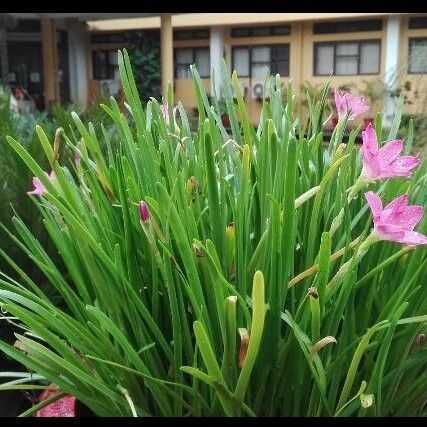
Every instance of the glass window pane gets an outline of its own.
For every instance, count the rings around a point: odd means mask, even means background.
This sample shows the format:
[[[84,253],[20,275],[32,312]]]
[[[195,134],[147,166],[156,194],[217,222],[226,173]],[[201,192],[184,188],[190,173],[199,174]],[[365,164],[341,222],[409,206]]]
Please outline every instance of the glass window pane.
[[[337,57],[335,66],[336,64],[335,74],[338,75],[356,75],[357,73],[358,59],[357,57],[348,57],[342,56],[344,57]]]
[[[192,38],[192,31],[188,30],[179,30],[174,32],[174,38],[177,40],[187,40]]]
[[[315,67],[315,75],[329,75],[333,71],[334,51],[334,47],[331,45],[319,45],[315,47],[316,51],[315,58],[316,62]]]
[[[409,71],[413,73],[427,73],[427,38],[422,40],[412,40],[410,44],[409,61]]]
[[[118,55],[117,51],[113,50],[115,51],[110,51],[108,52],[109,62],[110,65],[118,65]]]
[[[252,48],[252,62],[270,62],[270,48],[268,47],[256,47]]]
[[[210,75],[210,54],[209,49],[196,49],[195,52],[195,64],[198,72],[201,77],[209,77]]]
[[[269,27],[256,27],[258,28],[253,28],[252,33],[253,36],[270,36],[271,34],[271,28]]]
[[[104,51],[96,51],[94,54],[93,65],[93,69],[94,79],[103,79],[107,78],[107,63],[106,52]]]
[[[176,60],[178,64],[187,64],[192,65],[193,61],[192,49],[182,48],[180,48],[176,50]]]
[[[210,30],[206,30],[202,29],[204,30],[196,30],[194,33],[194,38],[199,39],[208,39],[210,36]]]
[[[288,24],[287,26],[283,26],[273,27],[272,30],[272,34],[275,35],[289,35],[290,33],[290,27]]]
[[[336,47],[336,52],[337,56],[344,55],[357,55],[358,53],[358,43],[338,43]]]
[[[362,74],[375,74],[379,72],[380,56],[380,50],[379,43],[362,43],[360,46],[360,68],[359,72]]]
[[[259,78],[263,79],[270,74],[270,72],[269,67],[265,64],[252,64],[252,77],[255,78]]]
[[[233,28],[231,32],[233,38],[234,37],[249,37],[250,35],[250,28],[242,27],[244,28]]]
[[[271,48],[271,61],[278,60],[284,60],[285,58],[285,50],[286,52],[285,46],[275,46]]]
[[[178,64],[176,70],[176,78],[179,79],[190,79],[191,77],[191,72],[188,64]]]
[[[233,60],[234,68],[239,76],[249,76],[249,50],[246,48],[237,48],[233,49]]]
[[[272,62],[271,67],[271,74],[274,75],[278,74],[281,76],[288,76],[289,72],[288,67],[289,69],[289,63],[288,61],[280,60],[281,61],[276,61]]]

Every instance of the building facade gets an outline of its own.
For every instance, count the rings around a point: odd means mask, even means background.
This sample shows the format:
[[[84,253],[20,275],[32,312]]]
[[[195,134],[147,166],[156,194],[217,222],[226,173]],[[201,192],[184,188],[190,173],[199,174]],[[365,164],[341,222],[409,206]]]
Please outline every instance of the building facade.
[[[61,97],[66,97],[66,85],[63,80],[68,78],[69,98],[86,104],[97,99],[104,88],[114,94],[119,90],[117,50],[128,46],[127,38],[122,35],[145,31],[158,36],[160,48],[161,86],[163,93],[169,82],[173,83],[175,98],[181,100],[187,109],[195,108],[196,103],[189,66],[195,63],[207,92],[221,91],[219,78],[212,84],[210,77],[213,70],[215,76],[220,76],[220,59],[224,58],[229,69],[236,70],[242,84],[251,120],[255,123],[260,113],[264,81],[267,74],[279,74],[284,82],[292,78],[294,91],[298,92],[302,84],[321,85],[330,79],[332,87],[352,87],[366,95],[378,110],[383,108],[388,118],[392,117],[394,102],[392,95],[405,94],[405,112],[415,114],[424,111],[427,77],[427,14],[336,13],[216,14],[199,14],[183,14],[88,21],[83,24],[69,22],[58,31],[62,34],[56,42],[57,46],[66,45],[61,56],[68,55],[68,65],[62,60]],[[381,82],[385,83],[388,90],[384,96],[377,96],[383,88]],[[12,46],[12,40],[7,35],[7,42]],[[12,47],[11,59],[17,49]]]

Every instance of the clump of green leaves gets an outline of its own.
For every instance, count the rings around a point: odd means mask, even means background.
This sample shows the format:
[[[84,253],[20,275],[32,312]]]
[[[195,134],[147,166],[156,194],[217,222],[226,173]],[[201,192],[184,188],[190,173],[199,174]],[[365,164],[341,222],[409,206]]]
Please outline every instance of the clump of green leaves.
[[[6,373],[15,378],[0,385],[3,390],[15,387],[40,388],[53,381],[66,393],[72,393],[99,416],[286,415],[291,416],[424,415],[427,390],[425,327],[427,320],[427,248],[411,249],[384,242],[371,248],[358,266],[352,259],[372,224],[364,199],[348,199],[348,191],[361,172],[360,152],[354,141],[360,129],[353,130],[346,145],[341,144],[342,129],[334,130],[329,148],[324,149],[322,127],[329,87],[325,86],[319,101],[308,100],[310,120],[304,130],[294,111],[292,89],[289,82],[284,100],[279,79],[270,78],[271,96],[264,100],[258,128],[251,126],[236,74],[230,80],[223,65],[223,89],[231,133],[226,132],[219,112],[209,102],[196,69],[191,67],[198,107],[198,128],[192,133],[184,107],[178,102],[174,120],[172,91],[168,93],[169,117],[166,121],[155,98],[142,107],[126,51],[119,52],[119,66],[129,114],[122,111],[114,99],[102,107],[115,125],[119,145],[112,144],[108,132],[99,137],[91,124],[85,124],[76,113],[70,114],[78,131],[78,143],[63,132],[64,142],[80,157],[77,163],[61,161],[41,127],[36,129],[50,169],[54,170],[57,179],[49,182],[38,162],[11,136],[7,140],[31,172],[43,182],[47,191],[35,200],[47,233],[61,257],[67,275],[58,268],[27,224],[16,215],[8,237],[17,243],[39,269],[63,302],[61,308],[50,300],[34,278],[26,274],[14,260],[8,259],[19,278],[16,282],[4,276],[0,279],[0,301],[3,313],[16,318],[20,328],[15,347],[0,342],[0,349],[38,375]],[[427,164],[425,158],[410,181],[394,179],[371,187],[388,200],[407,191],[413,203],[427,205],[426,176]],[[348,263],[340,285],[332,295],[327,293],[327,285],[344,263]],[[138,213],[141,199],[148,208],[142,221]],[[399,114],[387,137],[396,138]],[[376,116],[377,134],[381,134],[381,115]],[[419,231],[427,231],[425,218]]]

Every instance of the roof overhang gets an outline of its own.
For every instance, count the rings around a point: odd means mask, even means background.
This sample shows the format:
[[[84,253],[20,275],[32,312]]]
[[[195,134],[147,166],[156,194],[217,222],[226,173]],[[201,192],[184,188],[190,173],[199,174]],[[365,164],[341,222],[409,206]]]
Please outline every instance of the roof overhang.
[[[7,13],[7,15],[10,15],[18,19],[40,19],[44,18],[55,19],[76,19],[83,22],[90,21],[96,21],[116,19],[136,18],[147,17],[160,16],[160,13]]]
[[[381,17],[392,15],[388,13],[197,13],[185,14],[181,13],[172,15],[172,25],[177,28],[184,27],[202,27],[236,25],[249,25],[283,23],[289,23],[301,21],[312,21],[342,19],[351,19]],[[89,31],[115,31],[145,29],[153,29],[160,28],[160,19],[159,15],[153,15],[144,17],[135,17],[124,19],[119,19],[91,21],[87,22]]]

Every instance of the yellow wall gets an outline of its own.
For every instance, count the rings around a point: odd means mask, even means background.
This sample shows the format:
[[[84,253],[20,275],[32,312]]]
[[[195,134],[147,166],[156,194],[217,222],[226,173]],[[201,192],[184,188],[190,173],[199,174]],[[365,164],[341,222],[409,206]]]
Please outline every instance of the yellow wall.
[[[356,90],[363,87],[362,81],[377,78],[383,78],[385,61],[386,26],[386,22],[383,23],[383,31],[348,33],[342,33],[322,35],[314,35],[312,30],[313,22],[293,22],[291,26],[291,35],[285,36],[254,37],[246,38],[232,38],[230,34],[231,27],[225,27],[225,57],[227,64],[231,67],[232,62],[231,53],[233,46],[251,46],[267,44],[290,44],[290,76],[281,78],[284,83],[291,78],[294,93],[299,95],[300,86],[303,81],[307,81],[313,84],[323,84],[329,80],[329,76],[313,76],[313,43],[319,41],[340,41],[374,39],[380,39],[381,43],[380,52],[380,73],[375,75],[339,76],[334,76],[331,81],[331,87],[336,88],[344,84],[352,83],[356,85]],[[196,103],[191,81],[181,80],[175,80],[175,98],[180,100],[189,108],[194,108]],[[249,117],[255,125],[259,119],[262,106],[260,101],[252,99],[250,94],[251,82],[250,78],[239,78],[242,85],[248,88],[246,99]],[[181,41],[173,43],[175,47],[196,46],[210,45],[208,41],[204,43],[197,41]],[[373,108],[374,112],[382,109],[382,102],[378,102]],[[210,90],[209,79],[204,80],[206,90]],[[366,116],[372,116],[369,112]]]
[[[230,68],[232,63],[231,52],[233,46],[250,46],[266,44],[290,44],[290,76],[282,79],[284,83],[290,78],[292,82],[294,93],[299,94],[301,82],[306,81],[314,85],[323,84],[330,80],[332,89],[350,83],[356,87],[352,89],[355,93],[364,88],[363,81],[378,79],[384,81],[386,46],[387,18],[379,16],[383,21],[383,29],[378,31],[326,34],[313,34],[313,20],[287,22],[291,27],[291,35],[287,36],[254,37],[246,38],[232,38],[229,30],[237,24],[224,26],[224,39],[225,59]],[[370,40],[368,39],[380,39],[380,74],[366,75],[344,76],[317,76],[313,75],[313,51],[315,42],[332,41]],[[411,83],[412,89],[408,99],[415,104],[405,106],[406,112],[417,112],[421,107],[419,100],[415,99],[413,92],[418,89],[421,98],[427,98],[422,93],[427,91],[427,74],[417,75],[407,73],[408,55],[408,37],[427,37],[427,29],[419,30],[408,30],[409,14],[403,14],[401,18],[401,36],[399,84],[403,85],[407,80]],[[190,110],[197,106],[192,79],[174,79],[175,100],[181,100],[186,108]],[[252,99],[250,91],[251,83],[250,78],[240,78],[242,85],[248,88],[246,98],[249,116],[254,125],[258,121],[261,109],[261,102]],[[180,40],[174,42],[174,48],[181,47],[192,47],[209,46],[209,40]],[[382,110],[382,100],[377,102],[365,116],[372,117],[376,111]],[[210,93],[210,79],[202,79],[206,91]],[[372,16],[365,14],[364,18],[372,20]],[[340,16],[340,21],[344,20],[344,16]],[[98,47],[92,44],[92,49]],[[179,14],[173,19],[178,19]],[[307,14],[306,18],[310,18]]]

